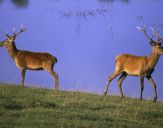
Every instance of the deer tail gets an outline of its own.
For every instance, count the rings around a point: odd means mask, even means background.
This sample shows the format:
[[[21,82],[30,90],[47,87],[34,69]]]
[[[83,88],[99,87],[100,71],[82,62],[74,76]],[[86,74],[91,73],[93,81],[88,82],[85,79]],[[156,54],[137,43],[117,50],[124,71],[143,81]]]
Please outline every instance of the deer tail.
[[[54,58],[54,62],[57,63],[58,61],[59,60],[55,57],[52,58]]]

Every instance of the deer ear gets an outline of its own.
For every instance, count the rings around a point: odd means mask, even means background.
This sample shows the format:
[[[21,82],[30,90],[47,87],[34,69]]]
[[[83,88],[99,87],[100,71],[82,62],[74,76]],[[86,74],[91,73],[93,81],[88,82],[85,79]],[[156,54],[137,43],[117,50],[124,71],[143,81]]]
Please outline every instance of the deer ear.
[[[162,44],[163,43],[158,43],[158,46],[161,46]]]
[[[16,35],[15,35],[12,36],[14,41],[16,39]]]
[[[150,44],[151,46],[155,46],[155,42],[151,41]]]
[[[7,38],[10,37],[6,32],[6,36]]]

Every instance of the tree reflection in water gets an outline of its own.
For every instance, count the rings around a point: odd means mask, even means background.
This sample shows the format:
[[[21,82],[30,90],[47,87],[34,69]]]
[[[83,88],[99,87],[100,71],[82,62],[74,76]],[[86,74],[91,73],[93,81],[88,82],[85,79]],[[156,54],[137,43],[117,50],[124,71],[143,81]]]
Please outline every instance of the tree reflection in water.
[[[125,2],[123,3],[127,3],[131,0],[98,0],[99,2],[112,3],[118,1]]]
[[[11,3],[17,7],[22,8],[26,8],[28,6],[29,2],[29,0],[11,0]],[[6,0],[0,0],[0,4],[1,4]]]
[[[18,7],[27,7],[29,2],[28,0],[11,0],[13,4],[17,6]]]

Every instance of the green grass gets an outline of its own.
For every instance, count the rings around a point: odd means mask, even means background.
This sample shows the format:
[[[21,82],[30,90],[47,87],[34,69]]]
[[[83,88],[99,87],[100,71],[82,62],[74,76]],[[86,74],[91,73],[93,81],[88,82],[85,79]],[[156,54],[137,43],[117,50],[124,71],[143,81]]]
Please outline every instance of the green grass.
[[[140,128],[159,128],[163,127],[163,103],[160,102],[154,103],[151,101],[139,101],[138,99],[124,98],[122,99],[118,97],[114,96],[106,96],[106,97],[99,95],[77,92],[62,92],[55,94],[53,90],[33,88],[28,88],[30,87],[23,88],[19,86],[4,85],[0,84],[0,128],[112,128],[127,128],[127,127],[131,128],[135,127]]]

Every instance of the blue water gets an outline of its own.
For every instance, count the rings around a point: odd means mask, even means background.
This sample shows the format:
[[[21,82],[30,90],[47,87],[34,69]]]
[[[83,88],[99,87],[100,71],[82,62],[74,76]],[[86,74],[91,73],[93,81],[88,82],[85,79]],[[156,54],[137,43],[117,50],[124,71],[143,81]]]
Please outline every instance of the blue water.
[[[151,47],[148,42],[143,33],[136,29],[137,26],[143,27],[146,23],[148,29],[147,30],[149,35],[153,34],[149,29],[152,25],[156,30],[160,28],[160,35],[163,35],[163,0],[105,0],[24,0],[20,1],[18,0],[0,0],[0,40],[5,40],[5,31],[11,34],[13,26],[18,31],[20,28],[20,24],[27,28],[27,31],[21,34],[16,41],[17,48],[27,50],[39,52],[48,52],[54,55],[58,58],[58,62],[53,69],[59,74],[60,80],[60,88],[63,90],[72,90],[83,91],[102,94],[104,90],[108,76],[114,71],[114,59],[117,54],[128,53],[138,55],[149,55],[151,52]],[[19,70],[4,48],[0,48],[0,82],[20,83],[20,77],[21,75]],[[32,71],[27,71],[26,75],[25,84],[31,86],[36,86],[46,88],[54,88],[54,82],[52,77],[47,72],[43,71],[36,72]],[[123,84],[123,89],[124,95],[132,97],[139,97],[140,93],[140,83],[138,77],[132,77],[128,76]],[[163,82],[162,78],[163,74],[162,65],[163,61],[163,57],[161,57],[156,67],[153,77],[157,85],[158,94],[159,100],[163,100]],[[147,81],[145,81],[144,97],[150,99],[153,97],[153,89]],[[119,94],[116,78],[111,84],[109,90],[110,94],[115,95]]]

